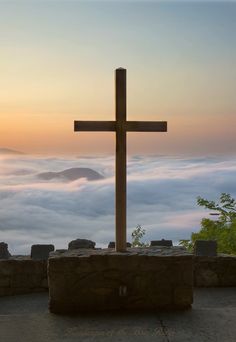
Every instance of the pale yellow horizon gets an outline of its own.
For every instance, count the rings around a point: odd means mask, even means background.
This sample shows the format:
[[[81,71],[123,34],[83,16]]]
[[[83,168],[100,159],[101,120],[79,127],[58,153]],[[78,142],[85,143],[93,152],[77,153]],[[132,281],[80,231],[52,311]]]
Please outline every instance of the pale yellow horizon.
[[[235,86],[236,74],[235,21],[236,7],[232,4],[209,4],[139,3],[131,4],[125,3],[56,2],[47,1],[19,4],[15,2],[0,2],[0,35],[3,34],[0,50],[1,89],[0,98],[0,147],[16,149],[28,153],[59,154],[93,154],[114,153],[114,134],[104,133],[73,133],[73,120],[114,120],[114,70],[119,67],[127,68],[128,120],[153,121],[168,121],[168,133],[128,133],[128,151],[132,154],[219,154],[232,154],[236,143],[236,107]]]

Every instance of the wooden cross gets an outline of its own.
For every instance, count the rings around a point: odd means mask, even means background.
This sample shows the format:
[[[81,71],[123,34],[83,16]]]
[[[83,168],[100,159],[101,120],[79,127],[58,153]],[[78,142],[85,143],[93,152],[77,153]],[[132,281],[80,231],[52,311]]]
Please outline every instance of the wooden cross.
[[[116,96],[115,94],[116,121],[74,121],[74,131],[112,131],[116,132],[116,251],[121,252],[126,250],[126,171],[126,163],[127,165],[126,156],[127,155],[126,148],[126,132],[167,132],[167,121],[126,121],[126,69],[120,68],[115,70],[115,88]]]

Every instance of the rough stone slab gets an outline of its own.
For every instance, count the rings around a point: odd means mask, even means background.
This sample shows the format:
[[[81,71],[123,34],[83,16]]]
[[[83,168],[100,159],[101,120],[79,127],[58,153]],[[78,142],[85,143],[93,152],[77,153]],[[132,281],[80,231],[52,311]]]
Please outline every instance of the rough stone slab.
[[[68,249],[73,250],[71,249],[90,248],[92,249],[95,248],[96,243],[90,240],[84,239],[75,239],[77,240],[72,240],[68,245]]]
[[[163,239],[161,240],[152,240],[150,245],[151,247],[156,246],[161,246],[172,247],[173,245],[173,244],[172,240],[167,240]]]
[[[118,253],[110,249],[98,250],[78,250],[68,251],[64,253],[51,253],[48,262],[49,291],[50,295],[49,307],[51,312],[58,313],[71,313],[87,311],[115,310],[124,309],[146,309],[169,308],[186,308],[191,306],[193,299],[193,256],[182,249],[173,247],[172,251],[168,248],[131,248],[123,253]]]
[[[4,242],[0,242],[0,259],[9,259],[11,255],[8,250],[8,244]]]
[[[50,244],[36,244],[31,246],[31,258],[35,260],[47,260],[49,256],[49,253],[54,251],[55,250],[54,245]]]
[[[217,256],[217,241],[213,240],[197,240],[195,241],[194,250],[194,254],[197,256]]]
[[[112,241],[110,243],[109,241],[108,248],[115,248],[115,243],[116,242]],[[130,248],[131,247],[131,243],[127,242],[126,245],[127,248]]]

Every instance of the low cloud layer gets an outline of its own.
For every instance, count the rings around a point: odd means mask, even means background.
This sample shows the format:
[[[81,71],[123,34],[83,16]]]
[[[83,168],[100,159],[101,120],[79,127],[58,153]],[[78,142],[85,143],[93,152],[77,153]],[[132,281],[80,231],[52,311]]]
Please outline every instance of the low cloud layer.
[[[17,156],[0,156],[1,167],[0,172],[0,240],[8,243],[10,251],[14,254],[29,253],[31,244],[42,243],[53,243],[56,248],[66,248],[69,241],[76,238],[88,238],[96,241],[97,246],[106,246],[109,241],[114,241],[115,232],[114,217],[114,158],[110,157],[68,158],[59,158],[37,157],[21,155]],[[208,212],[196,205],[196,197],[200,195],[209,199],[218,199],[220,192],[227,192],[236,197],[236,157],[226,158],[174,158],[159,156],[144,157],[140,156],[135,156],[129,159],[128,168],[128,240],[130,240],[132,230],[139,224],[146,229],[146,240],[166,238],[171,239],[175,242],[182,238],[189,238],[192,231],[199,230],[201,218],[208,216]],[[52,171],[58,172],[73,167],[88,167],[102,174],[105,179],[96,181],[88,181],[84,178],[71,182],[50,181],[46,182],[38,179],[37,173]]]

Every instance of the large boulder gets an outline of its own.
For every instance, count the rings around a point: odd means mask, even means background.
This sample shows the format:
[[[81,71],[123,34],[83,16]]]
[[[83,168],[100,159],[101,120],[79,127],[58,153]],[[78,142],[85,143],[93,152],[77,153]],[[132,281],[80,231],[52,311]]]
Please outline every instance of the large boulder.
[[[96,243],[90,240],[84,239],[75,239],[77,240],[73,240],[68,244],[68,248],[69,250],[74,249],[78,249],[82,248],[93,249],[95,247]]]
[[[9,258],[11,255],[8,250],[8,244],[3,242],[0,242],[0,259],[9,259]]]

